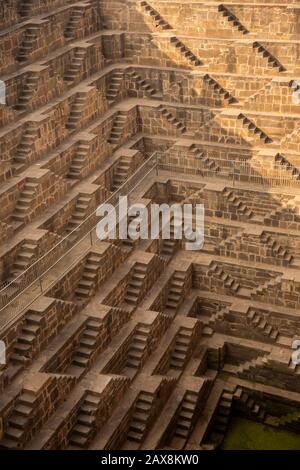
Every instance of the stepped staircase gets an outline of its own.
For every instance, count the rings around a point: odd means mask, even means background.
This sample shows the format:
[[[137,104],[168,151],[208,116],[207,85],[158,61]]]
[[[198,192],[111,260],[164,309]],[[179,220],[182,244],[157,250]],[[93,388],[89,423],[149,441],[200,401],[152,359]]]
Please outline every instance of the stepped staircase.
[[[280,245],[277,241],[273,239],[271,235],[265,232],[264,232],[261,237],[262,242],[266,244],[272,251],[276,258],[278,258],[284,262],[284,265],[288,265],[292,263],[293,259],[293,256],[289,254],[288,250]]]
[[[81,225],[87,217],[89,212],[89,208],[92,198],[89,196],[83,195],[79,195],[79,196],[76,202],[75,209],[72,214],[71,217],[70,221],[68,223],[66,231],[67,233],[68,234],[72,232]],[[73,235],[76,236],[76,234]]]
[[[141,294],[141,290],[145,281],[147,273],[147,265],[137,262],[134,266],[127,287],[125,295],[125,302],[132,306],[137,306],[140,299]]]
[[[127,114],[128,113],[119,111],[114,119],[110,136],[108,140],[108,141],[113,147],[114,148],[118,146],[121,140],[124,130],[125,125],[127,120]]]
[[[243,126],[247,128],[250,132],[251,133],[255,135],[258,135],[260,139],[264,143],[268,144],[273,142],[273,140],[265,134],[262,130],[258,128],[254,122],[253,122],[242,113],[240,113],[237,117],[237,119],[242,121]]]
[[[145,1],[141,1],[139,2],[145,13],[146,13],[152,18],[158,30],[167,30],[172,29],[172,28],[168,22],[162,18],[162,16],[155,10]]]
[[[74,450],[87,449],[96,431],[96,417],[102,401],[101,396],[96,395],[88,392],[85,397],[81,406],[78,413],[76,423],[72,429],[68,438],[68,443],[67,450]]]
[[[90,145],[83,142],[79,142],[76,152],[73,158],[72,159],[70,167],[69,166],[68,178],[79,180],[81,177],[82,170],[86,167],[85,166],[88,156],[90,149]]]
[[[291,132],[285,135],[281,140],[281,148],[288,148],[288,149],[298,153],[297,151],[299,148],[299,142],[300,128],[300,124],[296,124],[294,130]]]
[[[19,97],[18,102],[15,107],[18,111],[26,111],[28,106],[30,102],[37,90],[38,86],[39,78],[39,73],[29,72],[28,76],[27,76],[21,93]]]
[[[180,304],[184,297],[184,288],[186,280],[186,273],[178,271],[176,271],[172,277],[170,283],[168,290],[167,298],[166,303],[164,309],[165,314],[175,315],[176,312]]]
[[[10,359],[13,364],[20,365],[25,365],[31,358],[34,345],[41,330],[42,324],[42,314],[34,312],[30,312],[25,315],[25,319],[22,325],[20,332],[17,337],[16,343],[14,345]]]
[[[277,59],[263,46],[257,41],[256,40],[253,44],[253,48],[268,61],[268,64],[272,67],[278,69],[279,72],[283,72],[287,70],[283,67]]]
[[[23,224],[25,223],[29,215],[33,201],[34,201],[38,187],[38,183],[27,181],[24,186],[22,190],[12,215],[12,219]]]
[[[218,11],[221,12],[224,17],[227,18],[228,21],[231,22],[234,27],[244,35],[249,33],[249,32],[240,22],[237,17],[230,12],[227,7],[226,7],[222,4],[218,6]]]
[[[208,74],[207,74],[205,75],[204,75],[203,79],[207,84],[213,88],[213,90],[218,92],[228,103],[229,104],[237,103],[237,99],[234,97],[226,90],[215,80]]]
[[[193,334],[193,330],[185,327],[181,327],[176,337],[175,342],[171,355],[169,364],[169,368],[177,371],[181,371],[184,369],[188,356],[189,351],[191,344]]]
[[[38,255],[38,245],[34,243],[29,241],[25,241],[22,245],[16,256],[11,269],[10,270],[8,281],[11,282],[30,266],[36,259]]]
[[[77,376],[81,374],[89,365],[92,357],[97,347],[99,337],[102,331],[103,324],[101,320],[95,318],[91,318],[86,322],[84,330],[79,340],[79,345],[75,349],[73,353],[72,358],[71,364],[67,371],[68,374]]]
[[[240,390],[240,391],[238,399],[239,401],[246,409],[255,419],[260,421],[263,422],[266,416],[266,411],[264,407],[260,404],[255,401],[247,392],[241,389]]]
[[[279,153],[275,156],[275,162],[278,163],[284,167],[289,173],[293,179],[298,180],[300,179],[300,173],[299,169],[292,164],[286,157]]]
[[[279,275],[269,279],[255,289],[254,290],[252,294],[252,297],[258,296],[262,296],[271,289],[271,293],[273,290],[273,288],[278,287],[276,288],[281,287],[281,279],[282,275]]]
[[[72,58],[70,66],[67,70],[64,76],[64,80],[69,83],[70,87],[73,84],[78,77],[83,67],[84,62],[87,54],[86,49],[82,48],[83,49],[77,48],[75,51],[73,59]]]
[[[178,120],[172,113],[168,111],[166,107],[163,106],[165,105],[160,105],[157,109],[168,122],[173,125],[176,129],[177,130],[181,132],[179,133],[184,133],[186,130],[186,128],[183,123]]]
[[[198,393],[191,391],[187,391],[181,403],[177,419],[175,425],[175,430],[172,438],[170,444],[170,448],[177,448],[182,449],[187,440],[191,433],[193,426],[193,422],[195,418],[197,408],[198,400]]]
[[[107,99],[109,105],[113,105],[117,100],[117,98],[119,95],[124,78],[124,72],[122,71],[115,71],[112,76],[106,95],[106,99]]]
[[[212,430],[209,437],[209,441],[212,441],[214,447],[218,447],[222,442],[226,433],[228,425],[230,419],[231,411],[233,403],[234,396],[234,392],[230,390],[224,390],[222,394],[217,407],[214,415],[213,420]]]
[[[113,175],[113,179],[111,189],[111,191],[115,192],[116,191],[123,185],[128,178],[130,173],[131,165],[132,160],[128,157],[124,156],[122,156],[118,162],[116,166],[116,168]]]
[[[271,421],[269,417],[266,418],[266,424],[270,424],[273,426],[285,429],[287,428],[297,432],[299,432],[300,426],[300,412],[298,411],[294,411],[296,412],[291,412],[286,414],[279,417],[272,417]]]
[[[202,334],[206,335],[211,336],[213,332],[212,328],[213,329],[217,323],[223,321],[226,314],[229,314],[229,308],[220,306],[218,310],[213,315],[206,319],[204,319],[200,317],[200,321],[201,323],[204,327],[202,331]]]
[[[81,25],[81,20],[83,16],[83,11],[81,8],[75,7],[76,8],[72,9],[69,21],[64,32],[64,37],[69,41],[74,40],[76,36],[76,31],[80,29]]]
[[[86,93],[77,93],[75,100],[72,105],[68,121],[66,125],[66,128],[71,132],[75,132],[78,128],[78,126],[80,122],[80,118],[82,117],[87,100],[87,96]]]
[[[133,441],[140,443],[142,442],[146,434],[149,421],[150,421],[152,408],[154,404],[155,399],[152,393],[144,391],[141,391],[135,404],[133,414],[129,424],[128,430],[126,436],[128,440]]]
[[[4,427],[4,435],[0,442],[0,449],[20,449],[24,445],[30,426],[32,423],[33,416],[36,409],[37,397],[33,392],[27,391],[23,391],[17,399],[12,412],[9,416],[7,426]]]
[[[238,366],[237,366],[236,370],[236,374],[240,377],[242,377],[246,374],[248,374],[254,372],[257,368],[261,369],[262,368],[268,363],[267,354],[263,354],[249,361],[244,362]]]
[[[162,98],[162,97],[157,91],[147,80],[143,79],[141,75],[140,75],[135,71],[131,71],[127,73],[137,84],[139,88],[143,90],[149,97],[154,98]]]
[[[202,65],[202,63],[198,57],[194,54],[191,51],[187,46],[185,46],[183,42],[179,40],[176,36],[174,36],[170,38],[170,42],[173,47],[179,52],[188,63],[190,65],[194,67],[198,67]]]
[[[265,336],[269,338],[272,342],[275,342],[280,332],[264,319],[264,317],[254,310],[250,309],[249,313],[247,314],[247,318],[249,321],[250,325],[256,329]]]
[[[91,252],[88,256],[82,273],[81,278],[75,290],[75,296],[79,299],[87,299],[91,297],[94,293],[96,286],[98,276],[98,272],[101,264],[102,258],[100,254]]]
[[[233,294],[237,294],[238,293],[240,289],[240,285],[239,284],[230,274],[226,273],[223,269],[217,262],[213,261],[208,271],[208,275],[216,278],[221,280],[223,283],[225,288],[229,289]]]
[[[150,336],[151,327],[147,326],[149,325],[138,324],[134,332],[132,340],[127,353],[125,365],[123,372],[126,376],[126,371],[129,369],[139,369],[141,365],[143,359],[147,350],[148,339]]]
[[[223,195],[226,200],[232,205],[233,205],[238,213],[245,216],[249,219],[253,217],[253,212],[239,197],[239,196],[234,193],[231,189],[225,188],[224,192],[223,190]]]
[[[22,18],[26,18],[32,16],[32,10],[34,6],[36,0],[21,0],[20,5],[18,10],[19,14]]]
[[[13,159],[13,165],[16,171],[19,172],[26,168],[30,163],[30,158],[33,152],[35,142],[38,138],[38,128],[36,123],[31,122],[27,124],[21,139],[20,143],[17,148],[16,153]]]
[[[37,41],[39,32],[39,28],[38,26],[34,26],[32,25],[27,28],[24,35],[23,40],[20,46],[18,53],[16,57],[16,60],[20,62],[24,62],[28,60],[30,55],[37,45]]]
[[[168,239],[162,239],[162,243],[160,255],[168,259],[170,259],[174,254],[176,250],[179,246],[181,242],[179,239],[175,239],[175,233],[174,218],[173,218],[170,223],[170,238]]]
[[[220,171],[220,167],[216,164],[214,160],[211,159],[202,152],[201,151],[196,144],[192,144],[191,148],[190,146],[190,151],[194,154],[194,158],[204,163],[207,168],[212,171],[216,172]]]

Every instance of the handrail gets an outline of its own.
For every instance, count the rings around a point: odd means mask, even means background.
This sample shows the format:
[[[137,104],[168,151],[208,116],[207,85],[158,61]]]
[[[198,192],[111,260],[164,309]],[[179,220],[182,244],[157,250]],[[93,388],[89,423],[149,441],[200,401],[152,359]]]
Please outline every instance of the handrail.
[[[186,174],[195,174],[204,177],[208,177],[230,179],[233,184],[237,181],[240,176],[250,177],[249,183],[252,177],[257,184],[265,184],[269,186],[277,186],[279,180],[280,184],[286,182],[295,184],[300,187],[300,180],[295,181],[292,177],[288,178],[285,170],[282,164],[275,163],[270,169],[284,171],[285,177],[280,175],[274,176],[262,175],[261,172],[266,173],[269,171],[263,166],[251,164],[251,160],[242,162],[230,161],[225,161],[227,168],[218,171],[205,168],[202,161],[197,159],[197,166],[189,168],[181,166],[177,166],[167,162],[162,156],[162,152],[154,152],[138,169],[126,182],[105,201],[102,204],[106,203],[115,205],[119,195],[129,195],[148,175],[155,167],[157,172],[160,170],[166,170],[170,172]],[[0,290],[0,313],[14,302],[18,302],[18,300],[26,290],[38,282],[40,283],[40,296],[43,291],[42,284],[43,277],[61,261],[93,231],[97,225],[97,208],[77,227],[61,240],[23,272]],[[16,306],[17,314],[27,306],[22,304]],[[15,318],[15,315],[8,315]]]
[[[0,290],[0,303],[2,301],[0,312],[19,296],[23,291],[35,282],[53,267],[60,260],[65,256],[86,237],[89,233],[95,229],[98,224],[93,221],[97,213],[97,208],[77,227],[49,250],[24,271]],[[130,176],[127,181],[120,186],[104,203],[113,203],[122,192],[130,187],[133,181],[135,181],[138,177],[143,175],[143,173],[149,166],[152,162],[152,169],[157,166],[157,154],[155,151],[132,176]],[[58,253],[61,247],[65,248],[67,243],[67,251],[52,264],[50,268],[48,266],[43,271],[43,262],[53,254]],[[9,291],[16,288],[18,292],[11,296]],[[75,239],[74,235],[81,234],[82,231],[82,235],[78,240],[78,235]],[[22,285],[22,281],[27,279],[28,282]],[[7,302],[5,302],[5,296],[7,296]],[[32,274],[35,274],[33,278]]]

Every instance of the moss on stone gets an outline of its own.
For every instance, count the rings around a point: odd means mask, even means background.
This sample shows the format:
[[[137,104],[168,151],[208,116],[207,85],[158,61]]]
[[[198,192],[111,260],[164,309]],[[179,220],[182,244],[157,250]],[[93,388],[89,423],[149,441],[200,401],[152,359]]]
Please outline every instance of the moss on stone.
[[[300,434],[295,433],[285,430],[281,430],[243,418],[233,417],[230,423],[229,429],[225,437],[222,447],[223,450],[300,450]]]

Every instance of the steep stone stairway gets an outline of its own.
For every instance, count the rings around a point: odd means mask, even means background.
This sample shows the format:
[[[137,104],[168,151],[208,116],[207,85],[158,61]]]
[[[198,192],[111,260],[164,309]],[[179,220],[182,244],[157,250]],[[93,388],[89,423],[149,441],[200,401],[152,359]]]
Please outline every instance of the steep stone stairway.
[[[85,397],[81,406],[78,413],[76,423],[73,427],[68,438],[68,443],[67,450],[74,450],[87,449],[89,443],[92,439],[96,431],[96,416],[100,407],[101,401],[101,396],[96,395],[88,392]]]
[[[300,172],[299,168],[292,164],[285,156],[280,153],[278,153],[275,157],[275,162],[276,162],[283,166],[291,175],[293,179],[298,180],[300,179]]]
[[[247,319],[248,319],[250,324],[253,328],[257,329],[257,331],[267,337],[273,342],[275,342],[279,334],[279,331],[274,327],[261,315],[253,309],[251,309],[247,315]]]
[[[167,314],[174,315],[176,312],[180,304],[184,297],[184,290],[186,279],[186,273],[178,271],[176,271],[172,277],[170,283],[168,290],[167,298],[166,303],[164,309],[164,313]]]
[[[9,358],[13,364],[21,365],[25,365],[32,358],[33,350],[34,346],[41,331],[42,325],[42,321],[43,315],[39,313],[35,312],[31,312],[26,314],[26,315],[19,334],[17,336],[16,341],[14,345],[12,353]]]
[[[162,18],[162,16],[155,10],[145,1],[140,1],[139,3],[142,8],[144,11],[146,13],[152,18],[155,23],[156,27],[160,30],[165,30],[172,29],[172,28],[168,22]]]
[[[230,417],[234,396],[234,392],[230,390],[224,390],[219,401],[213,417],[212,429],[211,429],[208,440],[213,444],[214,448],[218,447],[222,442],[226,433]]]
[[[227,102],[229,104],[237,103],[237,99],[233,96],[226,90],[213,78],[208,74],[205,74],[203,78],[203,79],[213,90],[218,92]]]
[[[21,139],[20,143],[17,148],[15,156],[13,158],[13,166],[17,172],[21,171],[27,167],[31,163],[30,160],[33,152],[35,140],[36,140],[38,136],[38,132],[37,125],[33,122],[27,124]]]
[[[114,148],[118,146],[121,140],[124,130],[125,125],[127,120],[127,114],[124,112],[119,111],[116,116],[113,122],[111,133],[109,138],[108,141],[113,147]]]
[[[202,152],[196,144],[192,144],[191,148],[190,146],[190,151],[194,154],[194,158],[199,161],[204,163],[205,167],[210,170],[216,172],[220,171],[220,168],[213,159],[210,158]]]
[[[265,58],[270,66],[276,69],[280,72],[285,72],[286,70],[284,66],[280,64],[280,62],[258,41],[253,42],[253,48],[264,58]]]
[[[113,192],[118,190],[125,182],[128,179],[131,167],[132,160],[128,157],[124,156],[122,156],[118,162],[116,166],[116,168],[113,175],[113,179],[111,189]]]
[[[248,129],[248,130],[251,134],[258,135],[260,139],[264,143],[268,144],[273,142],[272,140],[267,134],[257,127],[255,123],[242,113],[240,113],[237,117],[237,119],[242,121],[243,126]]]
[[[102,322],[95,318],[91,318],[86,322],[84,330],[81,336],[80,335],[79,343],[72,356],[71,364],[66,373],[72,375],[78,376],[89,366],[92,356],[95,351],[97,347],[99,338],[101,334],[102,328]]]
[[[292,263],[293,259],[293,256],[289,253],[287,249],[285,248],[279,243],[269,234],[265,232],[264,232],[261,238],[262,242],[264,243],[272,250],[273,256],[282,261],[284,265],[288,265]]]
[[[17,399],[15,404],[13,410],[8,419],[8,425],[4,429],[4,433],[3,437],[0,442],[0,448],[5,449],[16,449],[20,448],[25,441],[27,431],[29,427],[34,414],[37,400],[37,396],[33,393],[28,391],[23,391]]]
[[[125,299],[124,299],[126,303],[132,306],[136,306],[140,300],[141,290],[143,286],[147,273],[147,266],[139,262],[137,262],[134,266],[128,283],[125,295]]]
[[[234,191],[228,188],[224,188],[226,189],[223,192],[223,196],[229,203],[233,205],[236,210],[239,214],[244,215],[249,219],[253,217],[253,212],[241,199],[238,195],[234,193]]]
[[[162,98],[162,97],[157,91],[149,82],[149,81],[145,79],[134,70],[129,72],[128,71],[128,76],[137,83],[138,87],[144,91],[149,97],[154,98]]]
[[[239,31],[244,35],[249,33],[249,31],[243,26],[235,15],[233,15],[226,6],[222,4],[218,6],[218,11],[221,12],[224,17]]]
[[[192,338],[193,334],[193,330],[185,327],[181,327],[176,337],[174,346],[172,350],[169,364],[169,368],[178,371],[182,371],[186,363],[191,345]]]
[[[70,113],[68,121],[66,125],[67,129],[71,132],[75,132],[78,128],[80,121],[81,117],[82,117],[85,105],[86,105],[87,97],[86,93],[78,93],[76,96],[74,103],[72,104]]]
[[[146,352],[150,333],[150,327],[146,325],[140,324],[135,329],[127,354],[125,362],[125,366],[122,373],[126,375],[126,372],[129,368],[129,372],[131,375],[131,368],[136,370],[140,368],[143,359]]]
[[[186,130],[186,128],[184,124],[178,120],[174,114],[169,111],[168,110],[164,105],[160,105],[157,109],[168,122],[177,129],[180,133],[184,133]]]
[[[88,216],[89,210],[90,205],[92,200],[90,196],[83,195],[79,195],[79,196],[76,202],[74,210],[69,221],[66,229],[66,233],[68,234],[74,231],[86,218]]]
[[[194,54],[192,52],[184,43],[175,36],[174,36],[170,38],[170,42],[174,47],[181,55],[185,60],[190,65],[194,67],[198,67],[202,65],[202,63],[200,59]]]
[[[31,53],[35,48],[37,44],[37,41],[39,32],[39,28],[40,27],[31,25],[26,30],[21,44],[18,52],[16,58],[19,62],[24,62],[28,60]]]
[[[122,71],[115,71],[112,76],[110,80],[108,90],[107,88],[106,98],[108,102],[109,105],[113,105],[117,100],[118,95],[119,95],[124,78],[124,72]]]
[[[90,149],[90,145],[86,143],[82,142],[79,142],[77,149],[73,158],[72,159],[71,164],[69,168],[68,177],[69,178],[77,180],[81,178],[82,171],[84,170],[87,160]]]
[[[152,408],[155,402],[155,398],[153,394],[149,392],[143,391],[139,393],[139,394],[136,402],[134,406],[132,417],[129,423],[128,432],[127,430],[126,438],[131,441],[134,441],[138,443],[142,442],[148,429],[147,430],[147,426],[150,420]]]
[[[29,241],[25,241],[21,247],[18,251],[9,274],[8,281],[11,282],[25,270],[34,262],[38,255],[38,244]]]
[[[18,199],[17,203],[13,212],[12,217],[13,221],[17,221],[21,224],[25,224],[31,211],[32,205],[37,192],[38,187],[39,187],[38,183],[27,181],[24,186]]]
[[[30,72],[27,77],[22,90],[19,96],[18,102],[15,107],[17,110],[22,111],[26,111],[28,106],[36,91],[37,91],[39,79],[39,75],[38,73]]]
[[[72,9],[69,21],[64,32],[64,35],[67,40],[70,41],[74,39],[76,35],[76,30],[78,30],[80,26],[82,17],[83,17],[83,10],[78,7],[74,7],[76,8]]]
[[[64,79],[70,86],[74,83],[81,71],[87,54],[86,49],[82,48],[77,48],[71,61],[71,62],[64,75]]]
[[[239,292],[240,286],[239,284],[230,274],[226,273],[223,269],[217,262],[213,262],[210,267],[208,273],[209,276],[211,276],[215,277],[223,282],[225,288],[230,289],[233,293],[237,294]]]
[[[185,443],[189,436],[191,432],[193,424],[193,420],[195,416],[198,400],[198,393],[191,391],[187,391],[181,403],[176,422],[173,437],[170,443],[170,448],[177,448],[181,449]]]
[[[75,290],[75,296],[79,299],[87,299],[92,296],[95,289],[98,277],[98,273],[101,265],[102,256],[97,253],[92,252],[88,256],[86,261],[84,267],[80,280]]]

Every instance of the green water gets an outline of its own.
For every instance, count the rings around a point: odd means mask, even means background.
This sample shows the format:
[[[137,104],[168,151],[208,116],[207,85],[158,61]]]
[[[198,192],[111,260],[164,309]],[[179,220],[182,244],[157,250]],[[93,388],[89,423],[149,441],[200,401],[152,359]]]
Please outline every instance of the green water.
[[[286,430],[280,430],[249,420],[242,418],[234,417],[231,421],[222,446],[222,450],[300,450],[300,435]]]

